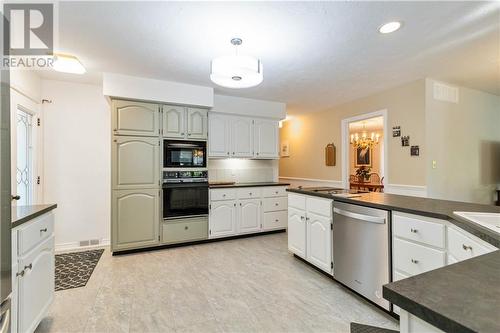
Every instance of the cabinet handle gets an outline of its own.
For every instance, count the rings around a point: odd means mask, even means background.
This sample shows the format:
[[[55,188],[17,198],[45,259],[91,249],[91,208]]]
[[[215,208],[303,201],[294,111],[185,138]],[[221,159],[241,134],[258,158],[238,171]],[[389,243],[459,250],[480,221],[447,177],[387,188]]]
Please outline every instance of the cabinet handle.
[[[18,195],[14,195],[16,196],[11,196],[11,200],[16,200],[17,201],[21,199],[22,198]]]
[[[279,194],[279,191],[275,191],[275,194]]]
[[[46,228],[42,229],[40,229],[41,234],[42,232],[46,232],[49,230]]]
[[[412,263],[417,264],[419,261],[415,259],[411,259],[411,261]]]
[[[24,270],[20,272],[18,272],[16,273],[16,277],[23,277],[25,275],[25,271]]]
[[[250,197],[252,194],[252,192],[249,192]]]
[[[278,206],[279,204],[280,203],[275,203],[275,206]]]
[[[187,226],[186,225],[184,229],[187,230],[188,230],[189,227]]]
[[[233,155],[235,155],[235,152],[232,152]]]
[[[309,221],[311,219],[308,217],[306,217],[306,221]]]
[[[191,133],[186,134],[189,136],[191,136]]]
[[[279,219],[275,219],[275,222],[279,222]]]
[[[413,233],[417,233],[419,231],[416,229],[412,228],[409,230]]]
[[[239,203],[240,206],[242,206],[242,203]]]
[[[226,197],[226,194],[221,195],[224,197]]]
[[[300,218],[301,220],[305,220],[303,219],[306,217],[302,216]]]
[[[470,250],[472,251],[473,247],[472,249],[472,246],[470,246],[463,244],[462,246],[465,251]]]
[[[256,155],[259,155],[259,152],[257,152]]]
[[[32,263],[28,264],[30,265],[25,266],[23,271],[27,269],[30,269],[31,271],[32,267]]]
[[[118,130],[116,128],[112,130],[115,132]]]
[[[234,203],[234,207],[236,207],[236,203]]]
[[[230,152],[227,152],[227,155],[230,155]]]

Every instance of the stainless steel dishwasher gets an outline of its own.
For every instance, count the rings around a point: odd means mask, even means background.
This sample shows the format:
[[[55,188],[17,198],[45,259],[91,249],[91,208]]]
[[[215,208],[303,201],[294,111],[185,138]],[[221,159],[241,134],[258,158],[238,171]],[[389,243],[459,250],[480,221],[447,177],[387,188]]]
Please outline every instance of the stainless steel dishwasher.
[[[333,246],[334,278],[340,282],[384,308],[390,311],[390,303],[382,298],[382,286],[390,281],[389,232],[389,215],[388,211],[334,201],[333,232]]]

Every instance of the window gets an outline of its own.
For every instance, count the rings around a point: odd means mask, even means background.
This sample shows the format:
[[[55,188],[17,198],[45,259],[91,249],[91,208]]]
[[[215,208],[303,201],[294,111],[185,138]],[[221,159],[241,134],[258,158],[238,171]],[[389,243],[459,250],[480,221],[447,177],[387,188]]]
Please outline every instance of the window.
[[[33,135],[32,130],[33,120],[33,116],[27,112],[19,108],[17,109],[16,128],[16,184],[17,194],[20,198],[17,203],[19,205],[29,205],[33,203],[33,168],[32,139]]]

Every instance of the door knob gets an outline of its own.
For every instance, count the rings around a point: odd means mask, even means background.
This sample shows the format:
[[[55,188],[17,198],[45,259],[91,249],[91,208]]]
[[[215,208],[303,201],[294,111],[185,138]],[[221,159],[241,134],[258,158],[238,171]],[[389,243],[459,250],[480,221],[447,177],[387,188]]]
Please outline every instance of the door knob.
[[[21,199],[22,198],[18,195],[14,195],[16,196],[11,196],[11,200],[16,200],[17,201]]]

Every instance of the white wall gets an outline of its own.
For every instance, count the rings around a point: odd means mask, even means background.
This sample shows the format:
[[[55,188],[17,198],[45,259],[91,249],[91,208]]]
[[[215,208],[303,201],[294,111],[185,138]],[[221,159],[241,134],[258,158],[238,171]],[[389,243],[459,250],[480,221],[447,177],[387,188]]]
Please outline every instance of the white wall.
[[[57,203],[55,235],[56,247],[60,249],[76,247],[81,240],[97,239],[109,243],[110,233],[110,125],[110,108],[102,92],[102,86],[46,80],[42,80],[42,98],[52,100],[52,104],[44,104],[44,159],[45,163],[44,172],[45,183],[44,196],[46,203]]]
[[[12,69],[10,75],[10,84],[12,88],[32,100],[36,103],[41,103],[41,79],[36,72],[28,70]]]
[[[500,182],[500,96],[494,95],[463,87],[459,87],[459,103],[446,102],[433,99],[433,85],[435,81],[428,79],[426,83],[426,110],[427,170],[427,187],[429,197],[488,204],[492,204],[495,198],[495,188]],[[436,168],[432,168],[432,161],[436,161]]]

